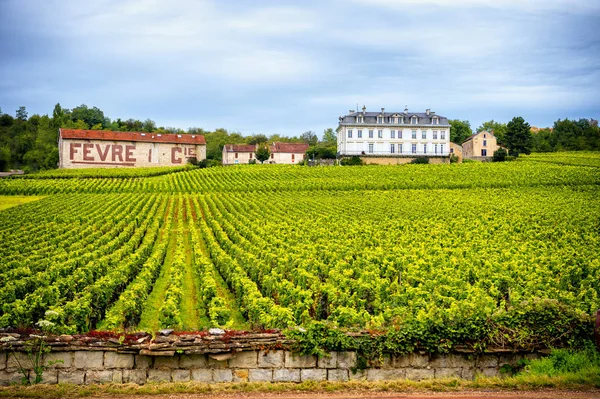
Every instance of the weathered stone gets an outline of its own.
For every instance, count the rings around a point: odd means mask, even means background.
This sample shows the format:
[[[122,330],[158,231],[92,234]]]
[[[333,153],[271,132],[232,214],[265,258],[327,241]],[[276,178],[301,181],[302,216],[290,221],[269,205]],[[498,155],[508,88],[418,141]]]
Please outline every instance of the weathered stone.
[[[49,369],[44,371],[42,377],[42,382],[40,383],[47,384],[57,384],[58,382],[58,370],[54,369]]]
[[[84,369],[88,370],[93,369],[102,369],[104,356],[103,352],[99,351],[76,351],[74,354],[73,366],[78,369]]]
[[[449,356],[450,362],[450,367],[454,368],[463,367],[472,367],[473,363],[473,361],[468,359],[467,357],[459,355],[454,355],[454,354]]]
[[[86,370],[85,384],[99,384],[112,382],[113,373],[109,370]]]
[[[175,355],[175,351],[168,351],[170,350],[161,351],[149,350],[143,349],[139,351],[140,355],[158,357],[172,357]],[[162,345],[169,345],[167,344],[159,344]]]
[[[171,371],[167,369],[149,369],[147,372],[147,381],[150,382],[170,382],[171,380]]]
[[[140,370],[133,369],[135,370],[123,370],[123,382],[126,383],[132,383],[136,384],[141,385],[145,384],[146,380],[146,372],[145,368],[144,370],[138,369]]]
[[[367,380],[371,381],[394,380],[403,379],[407,376],[405,370],[401,369],[367,369]]]
[[[482,368],[477,370],[477,373],[487,377],[497,377],[499,374],[499,370],[496,368]]]
[[[80,385],[84,384],[85,378],[85,371],[74,370],[66,372],[68,371],[58,370],[58,380],[59,384],[71,384]]]
[[[174,332],[174,330],[172,329],[163,329],[158,331],[158,333],[162,336],[168,336]]]
[[[228,369],[214,369],[213,372],[213,380],[216,382],[232,382],[233,378],[233,375],[232,370]]]
[[[406,371],[406,378],[414,381],[418,381],[435,378],[435,370],[431,368],[407,368]]]
[[[104,368],[108,369],[117,368],[124,368],[129,369],[133,368],[134,364],[134,355],[126,354],[122,354],[114,352],[105,352],[104,357]]]
[[[4,386],[13,384],[17,384],[21,382],[24,375],[19,372],[15,371],[0,371],[0,386]]]
[[[286,351],[285,354],[285,368],[307,368],[316,367],[317,363],[317,358],[313,355],[304,355],[297,353]]]
[[[274,369],[273,372],[273,382],[300,382],[301,378],[300,377],[300,369]]]
[[[436,379],[447,378],[461,378],[462,376],[462,368],[436,368],[435,371],[435,377]]]
[[[179,360],[178,356],[173,356],[175,357],[156,357],[154,363],[154,369],[177,369],[179,366]]]
[[[210,369],[192,369],[191,372],[192,379],[193,381],[204,382],[211,382],[213,377],[212,370]]]
[[[420,368],[426,368],[429,364],[429,359],[427,355],[423,355],[414,353],[410,354],[399,356],[394,357],[393,362],[394,367],[403,368],[407,367]]]
[[[234,370],[233,371],[233,382],[248,382],[249,374],[249,373],[248,369],[236,369]]]
[[[146,356],[135,355],[135,361],[134,361],[136,370],[137,369],[146,369],[151,367],[152,363],[152,362],[154,358]]]
[[[207,360],[205,355],[181,355],[179,362],[179,368],[185,368],[183,369],[192,368],[206,368],[207,364]]]
[[[217,328],[210,328],[209,330],[209,334],[214,335],[220,336],[225,334],[225,331],[223,329]]]
[[[473,368],[463,368],[462,373],[462,378],[468,380],[472,380],[475,378],[476,370]]]
[[[190,381],[191,375],[189,370],[174,370],[172,373],[172,381],[175,382],[183,382]]]
[[[208,360],[208,367],[218,369],[228,368],[228,361],[230,360],[217,360],[209,357]]]
[[[325,369],[302,369],[301,372],[301,381],[323,381],[327,379],[327,370]]]
[[[262,368],[280,368],[284,366],[284,351],[278,350],[273,351],[265,352],[267,351],[261,351],[258,355],[258,366]]]
[[[357,370],[354,372],[351,370],[349,370],[349,379],[352,380],[366,380],[367,376],[367,374],[365,370]]]
[[[267,369],[250,369],[249,372],[249,381],[252,382],[268,381],[272,381],[273,377],[273,370]]]
[[[0,370],[4,370],[6,367],[6,352],[0,352]]]
[[[330,381],[348,381],[349,379],[349,374],[348,370],[344,369],[329,369],[327,372],[327,379]]]
[[[498,367],[498,357],[496,356],[484,354],[479,357],[476,362],[477,366],[481,368]]]
[[[112,370],[112,382],[115,383],[119,383],[119,384],[123,382],[123,371],[121,370]]]
[[[232,358],[234,354],[233,352],[227,352],[225,353],[212,353],[208,354],[208,358],[220,361],[228,360]],[[227,345],[223,344],[219,346],[219,349],[223,349],[227,348]],[[213,348],[213,345],[210,345],[211,348]]]
[[[73,352],[52,352],[44,354],[44,364],[48,366],[51,362],[53,364],[48,367],[53,368],[68,368],[72,367],[73,357]]]
[[[28,370],[32,369],[33,367],[32,361],[26,353],[16,352],[8,352],[7,355],[6,371],[11,372],[17,371],[21,368]]]
[[[157,344],[170,343],[168,344],[175,343],[180,340],[179,339],[177,336],[157,336],[154,341]]]
[[[346,352],[338,352],[337,357],[337,367],[343,369],[349,369],[355,367],[356,367],[357,357],[356,352],[352,352],[348,351]]]
[[[258,365],[258,352],[254,351],[243,351],[235,353],[233,357],[229,361],[229,366],[233,368],[256,368]]]
[[[394,368],[392,356],[388,354],[385,354],[381,360],[380,358],[380,362],[379,367],[382,368],[386,369],[390,369]]]
[[[318,362],[318,367],[321,368],[336,368],[337,364],[337,352],[330,352],[329,351],[328,356],[319,357]]]

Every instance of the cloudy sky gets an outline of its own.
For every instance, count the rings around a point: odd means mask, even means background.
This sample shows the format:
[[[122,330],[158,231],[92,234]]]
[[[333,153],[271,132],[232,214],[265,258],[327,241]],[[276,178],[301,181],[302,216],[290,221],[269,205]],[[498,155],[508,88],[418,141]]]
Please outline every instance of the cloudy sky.
[[[417,112],[429,108],[449,118],[468,119],[475,129],[481,122],[492,119],[506,121],[519,114],[535,126],[549,126],[558,118],[600,117],[600,0],[325,0],[279,1],[187,0],[0,0],[0,106],[7,114],[24,104],[30,113],[50,114],[55,103],[71,108],[83,103],[101,108],[108,117],[154,119],[159,126],[216,128],[221,127],[246,134],[257,133],[295,135],[337,126],[337,118],[358,105],[369,110],[403,110],[405,105]]]

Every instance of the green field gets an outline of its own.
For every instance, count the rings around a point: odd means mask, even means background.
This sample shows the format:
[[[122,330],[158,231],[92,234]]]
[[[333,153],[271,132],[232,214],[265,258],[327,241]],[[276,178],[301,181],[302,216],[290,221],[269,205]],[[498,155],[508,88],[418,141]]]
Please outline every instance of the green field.
[[[48,195],[44,199],[0,211],[0,327],[32,327],[49,309],[58,312],[56,321],[65,331],[158,329],[165,326],[190,331],[215,326],[239,329],[308,326],[319,320],[331,328],[406,331],[419,339],[419,345],[444,346],[439,342],[425,342],[432,337],[446,337],[448,344],[471,344],[478,340],[497,345],[507,342],[529,345],[536,334],[556,337],[550,344],[563,345],[590,332],[591,315],[600,307],[600,153],[535,155],[507,163],[346,167],[246,166],[173,171],[155,177],[148,174],[86,178],[75,172],[55,172],[57,177],[0,179],[0,195]],[[532,312],[554,320],[547,326],[523,318]]]

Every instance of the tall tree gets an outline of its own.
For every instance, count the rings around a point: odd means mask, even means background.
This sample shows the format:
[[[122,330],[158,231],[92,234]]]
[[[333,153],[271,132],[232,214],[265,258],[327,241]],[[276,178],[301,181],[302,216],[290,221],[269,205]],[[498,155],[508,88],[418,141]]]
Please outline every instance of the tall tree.
[[[337,146],[337,138],[336,134],[332,128],[328,128],[324,130],[322,142],[328,145],[333,146]]]
[[[312,146],[316,145],[318,142],[318,136],[312,131],[306,131],[299,137],[306,143],[307,143]]]
[[[26,121],[28,113],[27,114],[26,107],[24,106],[20,106],[16,111],[16,119],[20,121]]]
[[[519,154],[525,154],[527,155],[531,153],[532,143],[531,126],[521,117],[514,117],[507,125],[507,130],[505,136],[505,144],[509,151],[509,155],[514,156],[519,156]]]
[[[264,161],[268,160],[270,156],[270,152],[269,147],[265,144],[261,144],[256,151],[256,159],[260,161],[262,165],[263,162],[264,164]]]
[[[469,121],[461,121],[457,119],[452,120],[448,120],[451,126],[450,131],[450,140],[455,143],[461,145],[466,139],[472,135],[472,130]]]
[[[247,142],[249,144],[253,145],[257,144],[266,143],[268,140],[265,134],[253,134],[252,136],[248,137]]]
[[[497,143],[500,145],[504,145],[504,138],[506,131],[507,127],[508,126],[504,123],[497,122],[492,119],[492,120],[482,123],[482,125],[477,128],[477,132],[485,131],[492,132],[497,139]]]

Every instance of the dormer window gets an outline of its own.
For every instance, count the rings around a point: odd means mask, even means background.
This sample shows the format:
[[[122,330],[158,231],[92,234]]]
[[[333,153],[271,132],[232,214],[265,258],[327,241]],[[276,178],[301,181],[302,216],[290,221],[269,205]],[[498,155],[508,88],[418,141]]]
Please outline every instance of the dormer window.
[[[379,116],[377,120],[377,123],[383,123],[383,117],[381,116]]]
[[[435,125],[439,124],[439,119],[436,115],[434,118],[433,116],[432,123],[432,124],[436,124]]]
[[[417,116],[412,116],[411,119],[411,124],[416,124],[418,123],[418,119]]]
[[[363,117],[361,116],[357,116],[356,122],[359,123],[363,123]]]

